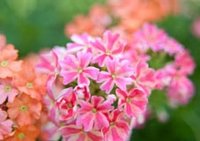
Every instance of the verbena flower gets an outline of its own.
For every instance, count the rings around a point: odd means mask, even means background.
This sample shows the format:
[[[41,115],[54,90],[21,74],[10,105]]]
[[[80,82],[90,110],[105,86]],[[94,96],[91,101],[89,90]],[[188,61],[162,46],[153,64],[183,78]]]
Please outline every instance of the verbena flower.
[[[90,82],[88,78],[90,78],[94,80],[96,80],[98,75],[99,69],[91,66],[89,66],[89,65],[91,61],[92,57],[92,55],[88,53],[83,53],[79,52],[78,54],[77,52],[77,56],[72,55],[68,55],[65,57],[63,62],[61,62],[62,69],[61,72],[62,77],[63,75],[64,80],[64,84],[66,85],[73,81],[77,79],[78,83],[78,84],[82,84],[89,85]]]
[[[18,125],[22,126],[27,125],[33,124],[36,120],[40,118],[41,111],[42,105],[37,100],[33,99],[29,96],[25,94],[23,94],[16,98],[15,99],[13,103],[9,103],[7,104],[8,110],[8,114],[11,119],[16,121]]]

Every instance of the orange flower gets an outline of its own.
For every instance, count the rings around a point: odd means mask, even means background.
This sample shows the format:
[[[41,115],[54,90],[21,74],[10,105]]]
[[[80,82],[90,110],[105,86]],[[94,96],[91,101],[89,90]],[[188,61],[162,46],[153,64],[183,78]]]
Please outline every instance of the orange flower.
[[[19,71],[20,70],[22,61],[14,61],[16,60],[18,56],[17,52],[18,52],[15,48],[14,50],[14,46],[10,44],[7,45],[3,47],[0,47],[0,73],[1,71],[0,76],[0,78],[12,77],[14,74],[15,73]]]
[[[39,129],[32,125],[28,126],[23,126],[17,129],[12,136],[5,140],[6,141],[36,141],[37,137],[38,137],[40,132]]]
[[[33,99],[27,95],[26,94],[22,94],[15,98],[15,100],[11,103],[9,103],[7,104],[8,108],[8,114],[10,118],[11,119],[17,122],[17,124],[21,126],[33,124],[36,120],[40,118],[42,106],[37,100]]]
[[[111,24],[111,18],[108,13],[108,10],[103,6],[98,5],[94,5],[91,10],[88,16],[84,16],[82,15],[76,16],[74,20],[68,24],[66,25],[65,30],[65,34],[68,36],[72,36],[70,35],[75,34],[88,33],[88,34],[96,36],[97,35],[101,35],[105,30],[107,26]]]
[[[142,20],[150,21],[154,21],[159,19],[163,17],[172,13],[176,13],[178,10],[178,4],[177,0],[147,0],[143,1],[139,0],[127,0],[121,1],[109,0],[109,4],[114,14],[118,17],[118,16],[122,18],[122,19],[127,17],[132,18],[130,17],[137,18],[138,18]]]
[[[29,60],[28,62],[24,62],[21,71],[15,75],[15,79],[13,81],[14,85],[22,92],[29,95],[33,98],[38,99],[36,100],[41,100],[44,95],[46,92],[46,87],[45,89],[46,84],[47,76],[43,74],[40,74],[35,71],[34,66],[33,64],[29,63]]]

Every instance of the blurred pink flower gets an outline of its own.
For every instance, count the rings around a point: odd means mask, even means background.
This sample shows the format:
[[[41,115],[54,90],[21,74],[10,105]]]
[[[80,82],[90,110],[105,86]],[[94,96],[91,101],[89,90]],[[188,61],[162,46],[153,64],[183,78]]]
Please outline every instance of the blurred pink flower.
[[[84,53],[80,52],[76,54],[78,55],[77,56],[71,55],[67,55],[61,63],[61,68],[62,66],[61,73],[61,77],[62,75],[64,79],[63,83],[66,85],[75,80],[78,79],[78,84],[82,84],[89,85],[90,83],[89,79],[87,78],[90,78],[94,80],[96,80],[98,76],[99,71],[98,69],[94,67],[88,66],[90,63],[92,59],[92,55],[89,53]]]
[[[191,81],[185,76],[175,76],[170,83],[167,94],[169,98],[170,102],[172,105],[173,106],[184,105],[188,103],[194,94],[194,87]]]
[[[131,117],[133,116],[137,118],[137,116],[143,114],[145,112],[147,103],[148,103],[148,98],[146,94],[142,91],[138,89],[135,88],[133,89],[128,92],[118,89],[116,91],[117,96],[119,97],[119,102],[118,100],[119,107],[125,108],[124,109],[125,113],[129,116]]]
[[[199,38],[200,38],[200,17],[197,17],[194,21],[192,25],[192,31],[195,36]]]
[[[152,24],[144,24],[142,28],[135,32],[133,40],[133,42],[137,48],[143,52],[145,52],[149,49],[151,49],[155,52],[162,50],[164,48],[167,37],[166,33],[165,32],[154,25]]]
[[[181,73],[183,75],[191,75],[193,72],[195,68],[195,63],[192,57],[186,49],[185,51],[183,51],[176,55],[174,63],[180,74]]]
[[[139,61],[136,66],[135,71],[135,72],[132,77],[134,81],[136,87],[143,89],[146,93],[148,95],[150,95],[151,91],[155,86],[156,82],[154,73],[156,72],[153,69],[149,68],[148,64],[144,61]]]
[[[105,113],[107,113],[113,109],[113,106],[110,105],[113,103],[113,100],[109,99],[107,99],[104,101],[103,97],[97,96],[92,96],[91,99],[91,103],[89,102],[84,101],[80,101],[80,108],[78,112],[77,122],[76,122],[78,126],[83,126],[85,131],[88,131],[94,128],[95,129],[101,129],[104,127],[108,127],[109,125],[109,121],[108,121],[106,116]]]
[[[93,41],[93,38],[87,34],[85,33],[86,34],[76,35],[76,34],[71,36],[71,41],[72,39],[73,43],[69,43],[67,44],[67,48],[68,52],[75,52],[80,51],[87,52],[91,52],[92,48],[91,47],[91,41]]]

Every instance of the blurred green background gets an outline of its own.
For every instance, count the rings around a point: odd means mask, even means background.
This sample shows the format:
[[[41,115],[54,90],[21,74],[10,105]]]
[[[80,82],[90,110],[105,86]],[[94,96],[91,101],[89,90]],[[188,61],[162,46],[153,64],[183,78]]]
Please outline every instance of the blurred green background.
[[[98,2],[103,3],[104,0],[59,0],[55,1],[45,0],[0,0],[0,33],[5,34],[9,43],[13,43],[19,50],[20,58],[32,52],[37,52],[43,48],[50,48],[56,45],[64,46],[69,41],[64,34],[64,27],[66,23],[72,20],[75,15],[82,13],[86,14],[89,9],[94,2]],[[182,106],[174,110],[168,110],[170,118],[166,123],[160,123],[154,116],[147,122],[143,128],[134,130],[132,136],[131,141],[200,141],[200,40],[192,35],[191,30],[191,26],[193,19],[199,14],[200,15],[199,7],[196,6],[194,14],[192,13],[188,13],[166,18],[157,24],[166,30],[170,36],[174,37],[186,47],[188,48],[195,60],[197,65],[195,72],[191,77],[196,87],[196,94],[190,103],[186,106]]]

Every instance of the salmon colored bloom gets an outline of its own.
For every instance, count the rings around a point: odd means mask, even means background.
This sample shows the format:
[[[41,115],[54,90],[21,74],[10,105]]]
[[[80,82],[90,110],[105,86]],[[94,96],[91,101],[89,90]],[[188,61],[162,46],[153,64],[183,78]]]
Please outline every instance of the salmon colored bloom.
[[[91,10],[88,15],[88,16],[79,15],[74,18],[73,21],[66,25],[65,30],[65,34],[68,36],[70,36],[74,34],[80,34],[87,33],[91,35],[98,36],[96,35],[101,35],[105,30],[107,26],[111,24],[112,20],[111,21],[111,17],[109,14],[107,7],[99,5],[94,5],[91,9]]]
[[[9,119],[7,119],[7,114],[4,110],[3,112],[0,108],[0,140],[2,140],[11,133],[12,129],[13,122]]]
[[[20,72],[21,66],[22,61],[16,61],[16,60],[18,56],[17,52],[18,52],[14,47],[14,46],[9,44],[5,46],[0,50],[0,78],[2,78],[13,77],[14,73],[18,72],[19,70]]]
[[[68,125],[61,128],[60,130],[64,138],[64,141],[103,141],[103,136],[101,132],[97,130],[84,131],[84,129],[80,127],[76,126],[78,125],[70,124],[72,125]]]
[[[12,103],[8,103],[7,105],[8,109],[8,114],[10,118],[11,119],[17,122],[18,125],[22,126],[27,125],[34,124],[36,120],[40,118],[41,111],[42,107],[41,103],[25,94],[22,94],[15,98],[15,99]]]
[[[5,140],[6,141],[36,141],[38,136],[39,136],[40,131],[39,131],[38,127],[31,125],[27,126],[22,126],[16,129],[16,130],[13,135]]]
[[[37,73],[33,67],[33,66],[25,62],[24,61],[21,71],[15,75],[13,82],[16,87],[22,92],[26,94],[27,94],[33,98],[38,99],[36,100],[41,100],[42,98],[42,96],[44,96],[46,92],[46,84],[45,84],[47,80],[47,76],[42,74]]]

